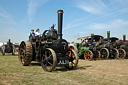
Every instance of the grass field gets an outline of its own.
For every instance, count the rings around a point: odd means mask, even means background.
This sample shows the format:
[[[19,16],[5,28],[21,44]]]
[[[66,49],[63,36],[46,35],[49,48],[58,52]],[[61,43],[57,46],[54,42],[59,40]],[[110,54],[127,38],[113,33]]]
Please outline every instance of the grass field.
[[[11,56],[7,55],[9,56],[0,56],[0,85],[128,85],[128,59],[118,60],[105,60],[91,61],[79,60],[78,68],[75,70],[68,70],[65,68],[56,68],[56,70],[52,72],[45,72],[40,65],[40,63],[32,62],[31,66],[22,66],[19,64],[18,57],[16,56]]]

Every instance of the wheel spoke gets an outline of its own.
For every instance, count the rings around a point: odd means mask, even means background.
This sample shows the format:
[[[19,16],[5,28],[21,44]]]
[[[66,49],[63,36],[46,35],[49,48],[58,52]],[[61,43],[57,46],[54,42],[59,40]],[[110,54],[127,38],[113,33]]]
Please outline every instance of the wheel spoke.
[[[23,55],[20,55],[21,58],[24,58]]]
[[[48,62],[48,65],[49,63],[52,67],[52,63]]]
[[[25,50],[23,48],[19,48],[23,51]]]
[[[51,53],[48,57],[48,58],[52,56],[52,55]]]
[[[45,58],[41,61],[45,62],[46,60],[46,58]]]
[[[45,57],[47,57],[47,51],[45,51]]]
[[[72,64],[76,64],[73,62],[72,60]]]

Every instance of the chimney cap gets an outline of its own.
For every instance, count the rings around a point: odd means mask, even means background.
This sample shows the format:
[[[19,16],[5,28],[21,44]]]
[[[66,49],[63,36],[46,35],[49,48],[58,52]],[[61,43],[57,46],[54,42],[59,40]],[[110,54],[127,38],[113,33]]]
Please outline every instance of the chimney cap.
[[[58,10],[57,13],[64,13],[63,10]]]
[[[94,36],[94,34],[91,34],[91,36]]]
[[[126,34],[123,34],[123,36],[126,36]]]
[[[107,33],[110,33],[110,31],[107,31]]]

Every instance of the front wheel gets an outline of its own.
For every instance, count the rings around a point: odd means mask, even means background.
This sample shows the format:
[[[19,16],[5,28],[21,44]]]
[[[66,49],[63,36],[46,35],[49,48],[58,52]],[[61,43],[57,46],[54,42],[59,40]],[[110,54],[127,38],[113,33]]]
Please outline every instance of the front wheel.
[[[73,69],[77,67],[78,61],[78,56],[76,51],[72,49],[70,49],[66,52],[66,56],[69,57],[69,63],[66,65],[64,66],[69,69]]]
[[[124,59],[126,56],[126,51],[123,49],[118,49],[119,53],[119,58]]]
[[[91,50],[87,50],[89,51],[85,51],[84,56],[85,60],[90,61],[93,59],[93,54]]]
[[[52,72],[56,67],[57,63],[57,59],[56,54],[54,50],[50,48],[46,48],[46,50],[44,50],[42,57],[41,65],[44,70],[50,72]]]
[[[15,55],[15,46],[13,46],[12,51],[12,55]]]

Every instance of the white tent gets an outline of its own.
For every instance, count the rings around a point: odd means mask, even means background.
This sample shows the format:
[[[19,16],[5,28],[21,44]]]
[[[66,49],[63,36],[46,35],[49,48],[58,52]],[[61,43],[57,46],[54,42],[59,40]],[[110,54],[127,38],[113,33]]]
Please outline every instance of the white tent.
[[[0,46],[4,45],[3,44],[3,43],[4,42],[0,42]],[[4,43],[4,44],[8,44],[6,43]]]

